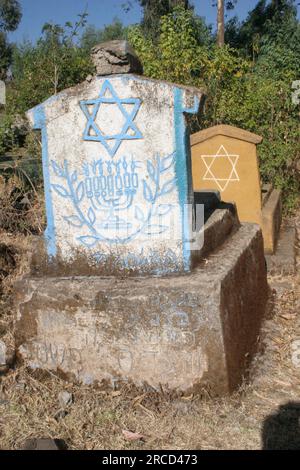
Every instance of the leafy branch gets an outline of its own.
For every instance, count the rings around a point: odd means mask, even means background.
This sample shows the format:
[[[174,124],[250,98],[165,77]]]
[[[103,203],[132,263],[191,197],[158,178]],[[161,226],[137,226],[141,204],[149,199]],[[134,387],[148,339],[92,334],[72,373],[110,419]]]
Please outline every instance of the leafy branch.
[[[167,215],[173,208],[172,204],[156,204],[159,198],[168,194],[175,188],[176,178],[172,178],[162,183],[160,178],[174,165],[174,153],[164,157],[157,156],[155,165],[148,159],[147,168],[149,183],[143,178],[143,196],[146,202],[150,203],[150,208],[146,216],[140,207],[136,206],[134,214],[135,219],[141,224],[135,232],[124,238],[117,237],[113,240],[108,240],[97,231],[95,227],[96,219],[96,214],[91,204],[86,215],[81,210],[80,205],[84,197],[84,181],[78,182],[78,171],[70,173],[67,161],[61,166],[54,161],[51,161],[53,171],[57,177],[65,180],[66,186],[57,183],[52,184],[52,188],[59,196],[71,201],[76,212],[77,213],[63,218],[67,223],[73,227],[78,228],[87,227],[91,234],[78,237],[78,240],[87,247],[92,248],[99,240],[108,241],[114,241],[120,243],[125,243],[134,238],[141,233],[148,235],[154,235],[163,233],[169,228],[161,224],[151,224],[152,217],[157,217],[161,218]]]

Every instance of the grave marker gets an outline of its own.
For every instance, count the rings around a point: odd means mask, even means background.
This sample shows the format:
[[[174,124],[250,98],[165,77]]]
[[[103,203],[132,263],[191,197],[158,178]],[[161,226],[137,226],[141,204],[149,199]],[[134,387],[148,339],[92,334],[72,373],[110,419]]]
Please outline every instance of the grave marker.
[[[262,137],[239,128],[226,125],[218,125],[193,134],[191,140],[193,182],[195,190],[216,190],[220,191],[222,202],[235,202],[240,221],[256,223],[262,227],[266,253],[274,253],[279,232],[281,220],[281,195],[279,191],[271,189],[266,192],[261,186],[257,150],[257,145],[262,142]]]
[[[189,248],[189,242],[192,238],[192,226],[189,222],[189,206],[193,201],[189,147],[186,140],[187,127],[185,115],[197,113],[203,96],[201,91],[148,79],[135,75],[97,76],[92,80],[56,95],[27,113],[33,129],[42,129],[43,162],[47,219],[46,237],[48,258],[59,256],[64,263],[74,263],[77,257],[86,258],[88,264],[110,267],[113,259],[114,268],[137,270],[153,273],[190,271],[193,253]]]
[[[93,52],[97,74],[83,83],[49,99],[29,112],[29,118],[33,127],[42,130],[43,148],[43,165],[47,211],[46,250],[47,266],[40,256],[36,256],[31,273],[19,281],[16,287],[16,348],[19,356],[30,367],[60,372],[68,379],[117,387],[121,382],[132,382],[140,386],[148,385],[158,390],[169,388],[189,392],[202,386],[209,386],[214,392],[225,393],[238,387],[243,379],[256,348],[260,325],[267,298],[267,285],[261,233],[257,226],[239,224],[234,211],[219,207],[218,196],[211,200],[208,219],[204,226],[195,216],[202,213],[194,205],[188,128],[185,116],[197,112],[202,101],[202,91],[132,74],[142,69],[140,63],[126,43],[118,41],[96,47]],[[101,76],[102,70],[110,75]]]

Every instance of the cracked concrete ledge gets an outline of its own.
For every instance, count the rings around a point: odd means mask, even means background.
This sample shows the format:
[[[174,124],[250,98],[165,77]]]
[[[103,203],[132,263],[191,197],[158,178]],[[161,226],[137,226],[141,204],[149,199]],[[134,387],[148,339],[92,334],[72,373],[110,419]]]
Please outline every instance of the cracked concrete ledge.
[[[39,368],[53,371],[68,379],[86,383],[97,383],[110,386],[124,381],[142,385],[146,383],[155,388],[165,387],[186,392],[207,386],[214,393],[226,393],[235,390],[247,375],[251,360],[256,351],[260,328],[268,297],[268,288],[264,261],[262,236],[259,226],[244,223],[239,230],[231,236],[217,252],[210,255],[206,263],[189,274],[166,277],[115,278],[111,277],[39,278],[29,278],[19,281],[16,287],[16,299],[17,315],[15,325],[16,347],[18,357],[32,368]]]
[[[295,225],[288,225],[281,228],[277,246],[276,251],[274,255],[267,255],[266,260],[269,274],[274,275],[294,275],[296,272],[296,230]]]

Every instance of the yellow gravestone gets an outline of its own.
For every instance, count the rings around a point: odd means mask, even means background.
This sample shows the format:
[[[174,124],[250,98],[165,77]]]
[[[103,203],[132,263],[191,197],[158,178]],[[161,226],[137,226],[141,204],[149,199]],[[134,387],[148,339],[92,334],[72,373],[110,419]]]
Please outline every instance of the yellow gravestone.
[[[274,253],[281,220],[281,196],[279,191],[269,189],[266,193],[261,187],[256,145],[262,143],[262,137],[241,129],[226,125],[219,125],[201,131],[191,136],[192,164],[193,183],[195,191],[208,190],[216,190],[220,192],[222,201],[227,202],[235,202],[240,220],[244,222],[258,223],[262,227],[266,252]]]

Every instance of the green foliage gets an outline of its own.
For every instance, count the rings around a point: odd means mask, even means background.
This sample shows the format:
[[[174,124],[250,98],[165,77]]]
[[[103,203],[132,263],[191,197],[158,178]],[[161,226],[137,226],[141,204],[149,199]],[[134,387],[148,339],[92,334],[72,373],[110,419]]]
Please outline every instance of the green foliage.
[[[145,35],[150,37],[155,41],[159,35],[160,28],[161,24],[161,17],[173,12],[172,11],[176,8],[179,7],[186,10],[190,10],[193,8],[189,0],[138,0],[140,5],[143,9],[143,18],[141,23],[141,27]]]
[[[88,74],[92,71],[92,67],[89,56],[86,55],[83,49],[78,47],[74,42],[78,34],[78,30],[85,25],[85,21],[86,14],[84,13],[74,25],[69,22],[63,27],[59,25],[44,24],[42,36],[35,46],[27,42],[14,49],[12,71],[14,79],[8,90],[8,95],[7,99],[9,111],[15,113],[22,113],[30,108],[62,90],[84,80]]]
[[[28,42],[13,48],[12,55],[13,59],[12,70],[13,80],[7,85],[7,102],[5,118],[1,120],[0,129],[0,154],[11,150],[16,146],[23,146],[23,136],[19,131],[19,127],[16,123],[16,118],[23,115],[27,110],[57,93],[84,80],[93,70],[89,55],[81,48],[76,43],[80,29],[86,25],[86,13],[78,15],[78,19],[74,24],[69,22],[62,26],[48,23],[44,25],[42,35],[35,46]]]
[[[300,157],[299,130],[299,106],[292,104],[291,91],[292,82],[300,78],[300,49],[299,24],[291,9],[283,22],[280,16],[277,25],[277,32],[274,25],[269,26],[268,32],[260,40],[259,55],[253,63],[252,52],[248,54],[228,46],[220,48],[209,42],[199,40],[195,26],[201,19],[197,18],[192,11],[178,8],[171,13],[161,18],[159,37],[154,41],[148,36],[144,35],[141,27],[137,26],[130,29],[128,37],[143,62],[145,74],[152,77],[205,88],[207,92],[205,111],[192,126],[194,131],[222,123],[238,126],[263,136],[264,141],[259,147],[260,167],[263,180],[283,189],[287,209],[293,208],[300,191],[299,164]]]
[[[278,31],[284,31],[281,44],[288,42],[290,34],[294,32],[297,12],[294,0],[273,0],[269,2],[266,0],[259,0],[253,10],[250,11],[245,21],[239,23],[236,17],[229,21],[226,26],[225,37],[225,41],[230,45],[242,51],[246,55],[256,58],[260,53],[260,49],[263,43],[267,42],[272,39],[278,39]]]
[[[88,53],[92,47],[99,43],[108,41],[113,40],[122,39],[126,39],[127,35],[127,28],[123,26],[122,22],[118,18],[114,18],[112,24],[106,26],[102,29],[99,29],[91,25],[86,28],[82,35],[80,44],[83,49]]]
[[[259,148],[261,174],[264,181],[273,183],[284,191],[286,209],[292,209],[299,195],[300,181],[299,105],[292,104],[292,82],[300,79],[300,29],[295,10],[295,2],[288,0],[259,1],[242,25],[235,19],[229,22],[226,29],[227,45],[221,48],[216,46],[214,36],[202,18],[196,16],[188,1],[166,2],[158,0],[154,2],[141,2],[145,14],[142,24],[125,28],[118,19],[104,28],[86,27],[86,14],[81,14],[75,24],[68,22],[64,26],[45,24],[41,39],[34,45],[26,43],[9,51],[13,58],[13,79],[8,88],[6,117],[0,123],[0,154],[17,146],[25,145],[29,153],[39,154],[41,149],[31,133],[24,140],[24,133],[16,124],[16,117],[55,93],[84,80],[93,69],[88,52],[94,44],[107,40],[128,38],[142,61],[146,76],[206,89],[207,98],[204,112],[191,122],[193,131],[221,123],[234,125],[261,135],[265,139]],[[148,31],[145,25],[146,14],[153,15],[153,28]],[[80,39],[79,32],[83,27],[85,31]],[[5,61],[9,55],[8,51],[4,53]],[[0,70],[2,57],[0,52]]]
[[[12,46],[8,43],[6,33],[9,31],[14,31],[17,27],[21,19],[22,14],[19,2],[16,0],[0,0],[0,79],[5,79],[7,71],[11,63],[12,55]]]
[[[12,116],[9,116],[5,115],[4,117],[0,115],[0,155],[5,153],[5,152],[8,148],[12,148],[16,142],[15,141],[13,132],[12,127]]]
[[[199,80],[203,82],[203,72],[209,61],[209,31],[204,24],[203,19],[194,17],[192,10],[187,10],[177,7],[169,14],[161,18],[160,34],[158,40],[154,42],[149,36],[145,36],[141,26],[136,26],[129,28],[128,34],[128,38],[138,54],[144,66],[144,74],[159,79],[167,79],[178,83],[192,85],[199,85]]]
[[[7,106],[10,112],[18,113],[22,113],[30,108],[62,90],[84,80],[91,71],[92,67],[89,57],[85,54],[83,50],[76,47],[72,47],[59,43],[40,40],[36,46],[26,43],[14,50],[13,61],[13,72],[14,80],[8,89]]]
[[[7,42],[6,34],[0,31],[0,79],[5,79],[6,77],[7,71],[11,62],[12,54],[12,49],[11,45]]]
[[[22,16],[21,9],[19,1],[15,0],[0,0],[0,31],[14,31],[17,27],[20,21]]]

